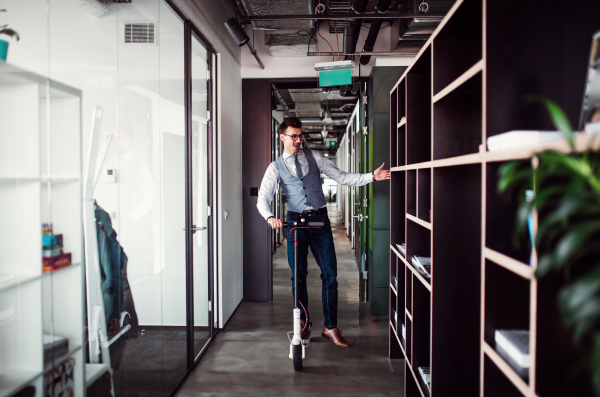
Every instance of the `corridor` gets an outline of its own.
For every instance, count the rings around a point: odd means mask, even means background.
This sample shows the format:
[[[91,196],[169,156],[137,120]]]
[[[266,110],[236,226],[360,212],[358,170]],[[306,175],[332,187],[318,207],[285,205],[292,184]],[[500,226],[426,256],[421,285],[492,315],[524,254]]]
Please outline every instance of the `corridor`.
[[[302,372],[294,372],[292,362],[288,357],[289,345],[286,332],[292,330],[292,301],[290,275],[285,244],[279,247],[273,259],[274,302],[243,302],[226,327],[216,338],[211,347],[177,393],[178,397],[205,396],[403,396],[403,360],[388,360],[388,333],[389,325],[386,319],[367,321],[359,327],[359,299],[358,272],[351,245],[334,203],[328,207],[335,241],[338,264],[339,297],[338,324],[346,340],[353,346],[348,349],[335,346],[332,342],[321,337],[323,318],[321,307],[321,284],[318,267],[313,257],[309,254],[308,290],[313,331]]]

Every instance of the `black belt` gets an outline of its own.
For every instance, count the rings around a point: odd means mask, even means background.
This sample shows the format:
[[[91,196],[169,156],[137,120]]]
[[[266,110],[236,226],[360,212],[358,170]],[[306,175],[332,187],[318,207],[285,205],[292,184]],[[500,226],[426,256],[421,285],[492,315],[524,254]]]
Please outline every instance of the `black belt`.
[[[315,210],[306,210],[301,213],[294,212],[292,211],[288,211],[289,214],[300,216],[312,216],[323,215],[327,215],[328,212],[326,207]]]

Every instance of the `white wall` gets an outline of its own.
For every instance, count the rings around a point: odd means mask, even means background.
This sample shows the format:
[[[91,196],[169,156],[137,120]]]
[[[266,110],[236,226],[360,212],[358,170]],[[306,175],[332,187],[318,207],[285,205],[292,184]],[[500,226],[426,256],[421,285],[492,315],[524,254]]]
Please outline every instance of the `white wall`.
[[[241,96],[241,50],[235,43],[224,26],[225,21],[231,17],[219,0],[174,0],[174,4],[184,13],[207,38],[218,54],[219,64],[218,77],[218,90],[219,106],[218,123],[220,127],[219,144],[219,208],[218,221],[220,225],[219,248],[219,262],[220,284],[218,288],[221,307],[219,327],[223,327],[243,298],[242,239],[243,226],[242,221],[241,122],[242,107]],[[224,218],[224,211],[228,211],[228,219]]]

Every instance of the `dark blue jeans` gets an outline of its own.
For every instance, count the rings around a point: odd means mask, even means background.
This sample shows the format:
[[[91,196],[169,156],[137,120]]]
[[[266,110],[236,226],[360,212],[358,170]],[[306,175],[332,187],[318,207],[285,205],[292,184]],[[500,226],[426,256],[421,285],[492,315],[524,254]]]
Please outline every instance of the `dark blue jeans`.
[[[337,263],[330,221],[327,215],[320,215],[316,216],[302,216],[308,222],[324,222],[324,227],[320,229],[295,229],[292,234],[297,231],[298,284],[299,300],[308,311],[308,300],[306,279],[308,274],[307,259],[309,247],[321,271],[322,289],[322,301],[324,321],[324,327],[337,327],[338,288],[337,275]],[[294,295],[294,241],[290,236],[291,227],[286,229],[288,260],[292,273],[292,291]],[[287,222],[299,221],[301,216],[288,212]],[[300,306],[302,314],[302,320],[306,320],[304,312]]]

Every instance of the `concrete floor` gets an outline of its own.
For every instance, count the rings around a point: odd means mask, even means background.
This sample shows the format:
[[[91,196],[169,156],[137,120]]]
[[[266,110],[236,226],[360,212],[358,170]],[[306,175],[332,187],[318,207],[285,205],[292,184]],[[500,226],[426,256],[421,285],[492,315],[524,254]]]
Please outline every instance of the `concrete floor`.
[[[274,301],[261,303],[253,302],[243,302],[223,331],[219,333],[203,358],[175,396],[181,397],[196,396],[403,396],[404,360],[387,360],[389,320],[376,319],[359,326],[359,299],[358,272],[351,245],[334,206],[330,206],[329,211],[336,246],[339,290],[338,326],[352,347],[348,349],[336,346],[332,342],[321,337],[323,324],[320,271],[313,257],[309,254],[308,290],[313,333],[303,364],[303,372],[294,372],[292,361],[288,358],[289,344],[286,333],[292,329],[292,315],[291,272],[288,265],[285,244],[279,247],[273,259],[274,267]]]

